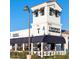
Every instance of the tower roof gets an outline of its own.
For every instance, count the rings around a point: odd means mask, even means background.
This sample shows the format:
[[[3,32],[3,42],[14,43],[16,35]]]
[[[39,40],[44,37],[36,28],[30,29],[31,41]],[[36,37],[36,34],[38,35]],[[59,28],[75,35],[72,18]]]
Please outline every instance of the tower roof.
[[[53,7],[57,10],[61,11],[63,9],[56,3],[58,2],[52,1],[54,2],[51,1],[47,1],[49,2],[44,2],[40,4],[34,6],[33,5],[31,9],[33,10],[40,9],[42,7],[48,6],[52,6],[55,5],[55,7]]]

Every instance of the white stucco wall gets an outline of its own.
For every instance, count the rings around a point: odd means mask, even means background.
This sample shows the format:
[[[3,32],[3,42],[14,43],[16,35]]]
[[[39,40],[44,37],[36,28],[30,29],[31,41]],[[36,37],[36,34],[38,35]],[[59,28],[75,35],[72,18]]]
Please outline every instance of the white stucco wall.
[[[23,29],[25,30],[22,30],[10,32],[11,36],[10,34],[10,38],[17,38],[24,37],[28,37],[29,36],[28,33],[29,35],[28,29]],[[20,35],[17,37],[13,37],[13,34],[17,34],[16,33]],[[30,34],[32,37],[32,29],[30,29]]]
[[[69,43],[69,37],[68,39],[69,35],[70,34],[62,33],[62,35],[65,39],[66,43],[64,44],[65,50],[68,49],[68,43],[69,45],[68,41]]]
[[[55,15],[51,16],[49,14],[49,7],[51,7],[57,10],[61,11],[62,10],[60,6],[55,2],[47,2],[40,4],[31,8],[32,10],[33,11],[37,9],[39,9],[43,7],[45,7],[44,11],[44,15],[43,16],[39,15],[41,14],[39,13],[38,17],[35,17],[33,14],[33,19],[32,28],[30,30],[30,35],[33,36],[31,35],[35,36],[44,35],[44,32],[46,35],[50,35],[48,34],[52,35],[59,36],[62,34],[60,33],[62,32],[58,33],[54,32],[49,32],[49,26],[51,27],[58,28],[60,29],[61,32],[61,30],[61,28],[60,15],[59,17],[55,17]],[[24,29],[24,30],[15,31],[10,33],[12,35],[9,37],[13,38],[24,37],[28,37],[28,29]],[[20,35],[17,37],[13,37],[13,33],[14,34],[17,33]],[[38,34],[38,30],[36,29],[40,28],[39,32]],[[45,27],[45,30],[43,30],[43,27]],[[50,23],[52,25],[49,25]]]
[[[44,32],[47,36],[48,35],[60,36],[61,34],[61,27],[62,29],[61,24],[61,16],[57,17],[54,16],[56,15],[50,16],[49,13],[49,7],[51,7],[57,10],[62,11],[61,7],[55,2],[48,2],[50,3],[45,2],[45,3],[40,4],[31,8],[32,10],[33,11],[37,9],[39,9],[43,7],[45,7],[44,11],[44,15],[42,17],[39,12],[38,14],[38,17],[35,17],[33,14],[33,23],[31,24],[32,26],[32,28],[30,28],[30,36],[36,36],[44,35]],[[27,37],[29,36],[29,34],[28,29],[23,29],[25,30],[21,30],[10,32],[10,39],[14,38]],[[64,45],[65,50],[68,49],[68,39],[69,41],[68,36],[70,35],[64,34],[61,35],[65,38],[66,43]],[[59,28],[60,29],[60,33],[52,32],[49,31],[49,27]],[[13,37],[13,34],[17,34],[16,33],[20,35],[16,37]],[[39,32],[38,34],[38,30],[36,29],[40,28]],[[43,27],[45,27],[45,30],[43,30]]]

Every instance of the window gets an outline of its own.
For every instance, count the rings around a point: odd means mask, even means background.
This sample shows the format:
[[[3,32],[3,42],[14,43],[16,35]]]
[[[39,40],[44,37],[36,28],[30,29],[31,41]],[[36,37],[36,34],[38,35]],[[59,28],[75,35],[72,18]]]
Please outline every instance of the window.
[[[35,17],[38,17],[38,10],[36,10],[32,13],[34,13]]]
[[[40,14],[43,15],[44,15],[44,7],[40,9]]]
[[[49,14],[51,17],[54,13],[56,17],[60,16],[61,12],[57,10],[54,10],[54,9],[50,7],[50,8],[49,12],[50,10]]]
[[[56,51],[61,51],[61,44],[56,44]]]
[[[43,26],[44,36],[45,34],[45,27]]]
[[[57,18],[60,14],[61,13],[57,10],[55,10],[55,15]]]
[[[51,8],[50,9],[49,15],[52,16],[54,14],[54,10],[55,9]]]
[[[20,34],[17,33],[13,34],[13,37],[18,37],[19,35]]]
[[[18,44],[18,46],[17,50],[22,51],[22,44]]]
[[[61,50],[64,51],[64,44],[61,44]]]
[[[43,30],[45,30],[45,27],[43,25]]]
[[[38,30],[38,35],[39,33],[40,28],[36,29]]]

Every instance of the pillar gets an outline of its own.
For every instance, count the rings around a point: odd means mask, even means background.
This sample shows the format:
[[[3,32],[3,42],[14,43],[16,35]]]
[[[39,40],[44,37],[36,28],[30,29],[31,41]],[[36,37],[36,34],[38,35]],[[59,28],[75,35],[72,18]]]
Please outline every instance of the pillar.
[[[12,49],[12,45],[10,45],[10,51]]]
[[[64,51],[66,51],[66,44],[64,44]]]
[[[41,57],[43,57],[43,42],[41,42]]]
[[[23,42],[23,47],[22,45],[23,49],[23,52],[25,50],[24,47],[25,47]]]
[[[30,55],[25,55],[28,57],[25,59],[32,59],[32,56]]]
[[[33,55],[33,43],[31,43],[31,55]]]
[[[64,44],[64,54],[66,54],[66,44]]]
[[[15,44],[15,51],[17,51],[17,44]]]

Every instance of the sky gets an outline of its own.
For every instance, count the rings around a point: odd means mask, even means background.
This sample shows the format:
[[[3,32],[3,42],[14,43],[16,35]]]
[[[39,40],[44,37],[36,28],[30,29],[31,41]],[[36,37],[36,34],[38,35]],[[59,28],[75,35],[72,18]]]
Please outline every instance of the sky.
[[[40,4],[44,2],[48,1],[50,0],[10,0],[10,30],[11,32],[14,31],[25,29],[29,28],[28,27],[28,12],[24,11],[24,6],[27,5],[31,8],[33,6]],[[62,10],[61,15],[61,19],[62,29],[70,30],[69,29],[69,0],[57,0],[57,3],[61,6]],[[30,20],[31,24],[33,19],[32,18],[32,13],[30,18],[31,22]],[[30,25],[30,27],[31,27],[31,26]]]

